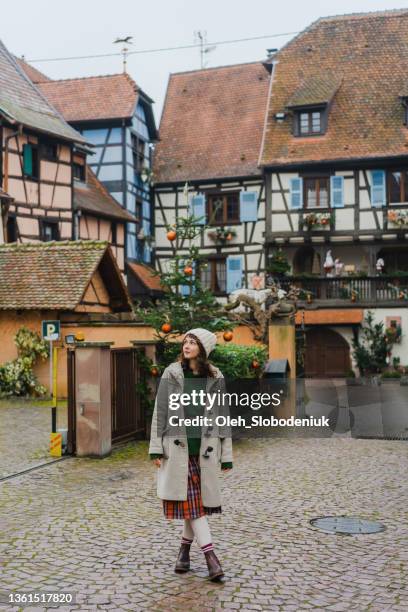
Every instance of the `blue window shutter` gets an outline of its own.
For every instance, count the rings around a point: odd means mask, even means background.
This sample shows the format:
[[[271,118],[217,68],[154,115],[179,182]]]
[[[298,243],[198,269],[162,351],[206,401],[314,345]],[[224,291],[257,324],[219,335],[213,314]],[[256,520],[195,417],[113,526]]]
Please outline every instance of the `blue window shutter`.
[[[142,205],[143,217],[150,219],[150,203],[145,200],[143,200]]]
[[[23,144],[23,170],[25,175],[27,175],[31,176],[33,173],[33,162],[32,149],[31,145],[27,144]]]
[[[198,194],[190,197],[190,214],[195,217],[198,218],[197,223],[199,225],[204,225],[206,222],[206,203],[204,194]]]
[[[230,293],[242,287],[242,273],[243,269],[242,262],[242,256],[236,256],[232,255],[227,258],[227,293]]]
[[[291,178],[290,181],[290,207],[293,209],[298,209],[303,207],[303,178]]]
[[[190,285],[188,284],[182,284],[179,286],[180,290],[180,294],[184,296],[188,296],[190,293]],[[183,272],[183,270],[186,264],[185,264],[184,260],[179,260],[179,270],[182,274]]]
[[[146,220],[148,219],[143,219],[142,224],[143,229],[145,236],[149,236],[150,234],[150,221]]]
[[[144,243],[143,260],[148,263],[151,261],[151,250],[150,246],[146,243]]]
[[[339,208],[344,207],[344,177],[340,176],[331,176],[330,180],[331,196],[331,206],[334,208]]]
[[[253,222],[257,221],[257,204],[258,196],[257,192],[253,191],[240,191],[240,222]]]
[[[372,207],[381,207],[386,205],[386,176],[384,170],[371,170],[371,203]]]

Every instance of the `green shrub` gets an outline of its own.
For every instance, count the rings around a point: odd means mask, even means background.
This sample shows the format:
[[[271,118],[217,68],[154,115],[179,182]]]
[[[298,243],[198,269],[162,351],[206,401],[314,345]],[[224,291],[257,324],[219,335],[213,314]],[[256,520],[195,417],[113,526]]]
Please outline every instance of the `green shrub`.
[[[397,371],[386,371],[382,373],[382,378],[385,379],[400,379],[402,376],[401,372]]]
[[[49,356],[49,350],[48,343],[41,338],[39,334],[25,327],[21,327],[17,332],[14,339],[17,347],[18,357],[11,361],[5,363],[0,366],[0,396],[40,396],[45,395],[46,391],[45,387],[39,383],[33,372],[33,368],[38,358],[45,359]]]
[[[225,378],[255,378],[261,374],[265,363],[267,359],[267,351],[266,347],[261,346],[230,344],[220,344],[214,349],[210,356],[210,361],[221,370]],[[161,373],[165,367],[177,360],[181,350],[181,343],[164,343],[157,346],[157,363]],[[252,366],[252,361],[257,361],[259,365],[258,369]]]

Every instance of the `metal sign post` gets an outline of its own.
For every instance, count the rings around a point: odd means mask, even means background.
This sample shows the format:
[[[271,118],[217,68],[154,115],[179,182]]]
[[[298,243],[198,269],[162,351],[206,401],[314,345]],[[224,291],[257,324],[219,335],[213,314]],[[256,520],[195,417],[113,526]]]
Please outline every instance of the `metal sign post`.
[[[57,394],[56,387],[56,372],[54,373],[54,350],[53,342],[60,339],[60,321],[56,320],[57,321],[42,321],[42,335],[43,339],[49,341],[50,345],[49,349],[50,361],[50,374],[49,376],[50,380],[49,387],[52,400],[51,413],[52,420],[51,429],[51,451],[52,449],[52,443],[55,436],[52,435],[57,433],[57,404],[56,398]],[[55,356],[55,366],[56,364],[56,354]]]

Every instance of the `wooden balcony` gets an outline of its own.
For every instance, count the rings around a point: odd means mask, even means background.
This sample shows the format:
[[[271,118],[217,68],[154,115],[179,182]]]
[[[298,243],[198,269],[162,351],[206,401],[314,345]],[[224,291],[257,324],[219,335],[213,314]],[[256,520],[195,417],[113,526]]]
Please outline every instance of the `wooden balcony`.
[[[275,279],[285,291],[291,285],[301,289],[300,298],[301,303],[332,306],[354,306],[375,307],[391,305],[404,307],[408,307],[408,273],[407,275],[363,277],[352,276],[328,278],[315,276],[311,277],[286,277]],[[267,285],[273,280],[269,277]]]

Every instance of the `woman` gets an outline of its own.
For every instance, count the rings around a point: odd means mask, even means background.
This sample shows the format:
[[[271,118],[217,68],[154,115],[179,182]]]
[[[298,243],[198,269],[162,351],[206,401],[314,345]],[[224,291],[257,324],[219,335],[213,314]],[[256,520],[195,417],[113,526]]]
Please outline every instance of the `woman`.
[[[158,468],[157,489],[158,497],[163,500],[163,508],[166,519],[184,519],[184,526],[180,549],[175,568],[176,573],[186,573],[190,568],[190,547],[195,537],[205,556],[210,579],[214,581],[220,580],[224,574],[214,549],[206,515],[221,513],[221,501],[218,480],[218,472],[232,470],[232,442],[227,428],[220,427],[214,422],[219,410],[219,393],[225,389],[225,381],[219,369],[209,363],[208,356],[215,347],[217,339],[214,333],[201,328],[189,330],[185,335],[179,360],[167,367],[163,373],[156,399],[152,423],[149,455]],[[168,398],[187,392],[192,399],[194,390],[203,392],[217,398],[213,406],[206,395],[205,403],[198,405],[191,399],[189,405],[180,405],[176,410]],[[206,416],[207,420],[202,427],[185,427],[182,420],[195,416]],[[181,421],[179,426],[171,427],[168,419],[176,415]]]

